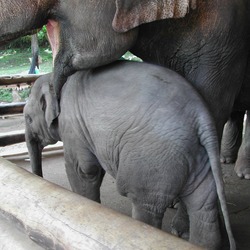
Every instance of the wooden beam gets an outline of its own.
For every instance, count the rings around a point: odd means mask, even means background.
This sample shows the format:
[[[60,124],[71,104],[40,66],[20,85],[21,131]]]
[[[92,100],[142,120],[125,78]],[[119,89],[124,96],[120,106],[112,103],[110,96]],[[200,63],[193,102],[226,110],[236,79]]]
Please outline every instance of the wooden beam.
[[[23,113],[23,109],[26,103],[27,102],[17,102],[15,103],[10,103],[4,104],[0,104],[0,115],[5,115],[18,114]]]
[[[6,133],[0,133],[0,145],[1,147],[18,143],[24,142],[25,140],[25,134],[24,130],[19,130],[21,131],[14,131]]]
[[[76,250],[89,249],[132,249],[156,249],[161,250],[174,249],[191,250],[200,249],[181,239],[133,219],[64,189],[43,179],[33,175],[27,171],[1,158],[0,159],[0,212],[4,217],[13,222],[34,240],[46,249],[72,249]]]
[[[0,151],[0,156],[8,160],[16,157],[28,155],[28,151],[27,147],[18,147],[14,148],[5,148],[5,149]],[[49,145],[43,148],[42,154],[53,153],[59,153],[63,154],[63,144],[62,142],[58,142],[55,144]]]
[[[33,82],[39,78],[39,77],[43,75],[44,74],[34,74],[20,75],[16,74],[18,75],[4,75],[0,76],[0,86],[4,86],[16,84]]]

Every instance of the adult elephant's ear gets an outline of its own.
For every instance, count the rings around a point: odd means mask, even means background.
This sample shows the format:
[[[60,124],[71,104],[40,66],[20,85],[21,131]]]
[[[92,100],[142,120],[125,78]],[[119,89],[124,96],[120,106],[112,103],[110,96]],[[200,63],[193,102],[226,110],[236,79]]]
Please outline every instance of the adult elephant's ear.
[[[112,24],[115,31],[120,32],[125,32],[138,26],[141,24],[163,19],[170,18],[179,18],[183,17],[188,13],[190,8],[195,10],[197,0],[116,0],[116,12]]]

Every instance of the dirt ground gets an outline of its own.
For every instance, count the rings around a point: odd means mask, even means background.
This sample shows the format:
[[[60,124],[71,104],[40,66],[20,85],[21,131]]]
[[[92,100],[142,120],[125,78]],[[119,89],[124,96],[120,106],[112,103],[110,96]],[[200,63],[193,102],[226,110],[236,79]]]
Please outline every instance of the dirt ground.
[[[233,171],[233,165],[222,165],[226,188],[227,200],[230,214],[230,218],[234,235],[237,243],[237,249],[242,250],[250,250],[250,181],[246,180],[240,180]],[[43,154],[43,162],[44,178],[65,188],[70,189],[70,187],[65,172],[64,165],[63,152],[62,150],[58,150]],[[129,216],[131,216],[131,204],[128,199],[119,195],[116,190],[115,185],[115,180],[108,175],[106,175],[101,190],[101,196],[102,204],[113,209]],[[21,167],[30,171],[28,154],[22,154],[18,156],[6,156],[21,150],[22,151],[26,151],[25,143],[22,143],[14,145],[0,148],[0,155]],[[6,119],[0,119],[0,134],[8,131],[19,130],[24,128],[23,116],[14,116]],[[13,225],[8,225],[8,222],[4,221],[0,217],[0,225],[4,223],[4,227],[0,227],[0,249],[14,249],[10,243],[3,245],[3,240],[11,242],[15,229],[12,229]],[[165,215],[163,225],[163,230],[169,232],[170,228],[170,222],[175,212],[175,209],[168,209]],[[19,236],[16,237],[17,241],[25,241],[26,247],[25,249],[37,249],[33,242],[29,242],[26,236]],[[223,249],[228,249],[226,239]],[[11,231],[7,231],[9,227]],[[20,232],[15,233],[20,235]]]

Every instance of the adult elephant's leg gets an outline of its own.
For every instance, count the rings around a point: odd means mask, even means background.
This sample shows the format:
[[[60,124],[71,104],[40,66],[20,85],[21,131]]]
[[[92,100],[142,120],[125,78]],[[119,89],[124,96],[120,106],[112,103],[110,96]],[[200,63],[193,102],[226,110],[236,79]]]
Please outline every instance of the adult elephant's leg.
[[[235,171],[240,178],[250,179],[250,112],[248,109],[247,114],[247,118],[245,124],[245,133],[243,139],[242,144],[239,150],[238,157],[235,166]]]
[[[233,111],[228,121],[225,125],[223,133],[222,141],[221,146],[221,162],[224,163],[228,163],[226,164],[232,163],[236,161],[239,149],[241,145],[242,140],[243,124],[244,119],[245,111]]]
[[[240,148],[238,153],[238,157],[235,166],[235,171],[240,178],[250,179],[250,126],[250,97],[249,99],[250,93],[250,55],[249,53],[247,68],[245,72],[245,76],[239,95],[238,95],[234,105],[235,109],[247,110],[246,114],[247,118],[245,124],[245,132],[243,138],[242,144]]]
[[[66,172],[73,192],[74,192],[87,198],[100,203],[100,188],[105,172],[100,165],[98,161],[94,155],[87,149],[82,148],[80,153],[74,152],[72,150],[68,151],[64,143],[65,158],[65,162]]]

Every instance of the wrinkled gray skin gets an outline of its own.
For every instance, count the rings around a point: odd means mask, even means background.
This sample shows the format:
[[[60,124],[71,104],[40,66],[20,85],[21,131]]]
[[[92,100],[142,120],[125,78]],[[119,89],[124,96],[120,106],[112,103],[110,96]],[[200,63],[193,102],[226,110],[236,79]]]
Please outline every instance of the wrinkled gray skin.
[[[248,64],[249,52],[249,27],[250,23],[249,0],[212,0],[208,1],[200,0],[185,1],[181,0],[168,1],[158,0],[99,0],[94,1],[64,0],[47,0],[35,1],[31,0],[13,1],[0,0],[0,44],[38,28],[49,21],[48,25],[49,35],[55,57],[54,78],[55,92],[59,98],[60,90],[69,75],[79,69],[94,68],[100,65],[106,64],[117,59],[127,50],[131,50],[145,61],[166,66],[176,71],[186,78],[201,93],[208,105],[216,123],[219,139],[221,138],[223,127],[231,113],[237,96],[243,85],[250,85],[249,77],[245,73],[250,72]],[[178,19],[173,19],[169,17],[185,17]],[[244,170],[240,170],[244,176]]]
[[[174,72],[164,68],[144,63],[122,62],[117,62],[111,65],[88,71],[80,71],[69,77],[62,90],[60,103],[61,111],[57,120],[53,119],[56,101],[50,90],[51,75],[42,76],[35,83],[28,102],[24,110],[26,125],[26,139],[30,154],[32,168],[35,173],[41,175],[41,149],[46,145],[61,140],[64,144],[65,164],[68,177],[73,191],[95,201],[100,202],[100,187],[105,171],[115,178],[118,191],[121,195],[129,197],[132,202],[132,214],[134,218],[160,228],[164,213],[174,199],[179,198],[188,211],[190,225],[190,242],[213,249],[219,248],[221,239],[218,221],[217,194],[219,197],[231,244],[233,250],[235,246],[230,227],[224,193],[221,169],[219,159],[219,150],[216,129],[213,121],[202,99],[192,86],[183,78]],[[172,231],[181,233],[176,227]],[[174,219],[179,222],[178,218]]]

